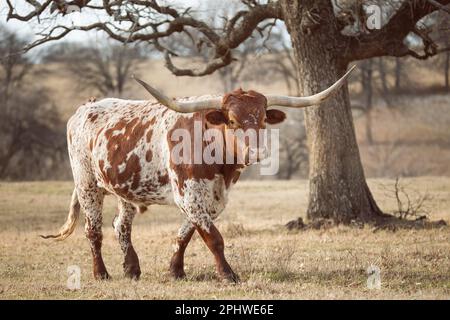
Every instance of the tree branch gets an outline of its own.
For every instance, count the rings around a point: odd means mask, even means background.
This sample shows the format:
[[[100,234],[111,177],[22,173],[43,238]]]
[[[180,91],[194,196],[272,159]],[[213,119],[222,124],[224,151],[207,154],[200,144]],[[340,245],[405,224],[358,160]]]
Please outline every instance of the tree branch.
[[[22,21],[30,21],[39,17],[51,3],[51,12],[56,11],[62,15],[69,14],[68,5],[77,5],[80,9],[87,10],[93,13],[106,13],[110,17],[109,21],[100,21],[85,25],[70,25],[62,23],[52,27],[39,38],[25,47],[25,52],[45,43],[62,39],[75,30],[87,31],[94,30],[103,31],[111,38],[124,43],[144,41],[157,44],[160,39],[167,38],[176,33],[188,33],[187,28],[196,30],[203,35],[202,40],[208,42],[209,47],[213,49],[213,54],[205,66],[199,69],[181,69],[176,67],[171,60],[171,55],[176,55],[161,46],[156,47],[164,52],[167,67],[177,76],[200,76],[209,74],[233,62],[232,51],[252,35],[262,21],[269,19],[278,19],[282,17],[281,9],[277,2],[270,1],[265,4],[260,4],[256,1],[245,1],[246,9],[237,12],[224,26],[221,32],[191,14],[191,7],[183,10],[168,6],[160,5],[157,0],[102,0],[102,6],[89,6],[90,0],[47,0],[41,6],[36,0],[25,0],[34,6],[34,10],[27,14],[21,15],[15,12],[10,0],[6,0],[9,6],[8,19],[16,19]],[[124,28],[119,24],[123,22],[130,23]]]
[[[230,64],[232,61],[231,52],[224,57],[217,58],[209,61],[204,67],[197,69],[181,69],[175,66],[170,58],[170,54],[167,50],[165,53],[165,65],[174,75],[179,76],[187,76],[198,77],[210,74],[219,69]]]
[[[446,7],[438,2],[434,0],[427,0],[428,2],[441,10],[442,10],[450,14],[450,9],[447,7]]]
[[[14,8],[10,1],[11,0],[6,0],[9,9],[8,12],[7,17],[7,21],[11,19],[14,19],[24,21],[28,21],[35,17],[39,18],[40,14],[54,1],[52,0],[46,0],[42,5],[35,1],[26,1],[30,4],[33,5],[35,9],[26,15],[24,16],[19,15],[14,13]]]
[[[428,0],[405,0],[400,7],[390,19],[386,25],[379,30],[366,34],[360,34],[356,36],[343,36],[343,47],[344,53],[343,60],[347,63],[352,61],[365,59],[382,56],[391,56],[398,57],[411,56],[421,59],[425,59],[436,54],[437,50],[432,51],[428,50],[433,46],[425,41],[425,53],[421,56],[411,49],[403,42],[410,32],[415,32],[417,22],[431,13],[450,3],[450,0],[432,1],[440,4],[440,8]]]

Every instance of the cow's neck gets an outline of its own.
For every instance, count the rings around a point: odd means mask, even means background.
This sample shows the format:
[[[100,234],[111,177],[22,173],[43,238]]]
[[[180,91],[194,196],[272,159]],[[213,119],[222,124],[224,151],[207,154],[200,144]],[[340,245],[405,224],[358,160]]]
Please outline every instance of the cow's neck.
[[[228,188],[233,184],[237,182],[239,178],[241,173],[244,169],[245,168],[243,165],[233,164],[224,164],[222,169],[222,173],[224,178],[226,188]]]
[[[241,174],[245,168],[246,167],[242,164],[238,164],[236,159],[234,155],[230,155],[230,154],[227,147],[226,149],[226,141],[224,138],[224,143],[223,152],[224,157],[223,161],[222,170],[221,170],[223,175],[226,187],[227,188],[228,188],[233,184],[237,182]],[[227,164],[226,158],[230,159],[234,159],[234,163],[232,164]],[[224,127],[222,131],[224,137],[225,137]]]
[[[233,184],[237,182],[241,174],[246,167],[242,164],[238,164],[235,156],[229,153],[228,149],[226,146],[226,134],[225,129],[226,131],[225,125],[218,127],[216,126],[210,127],[204,118],[204,114],[202,114],[202,119],[205,125],[204,129],[208,129],[212,128],[219,129],[222,133],[223,141],[222,139],[223,144],[222,149],[223,147],[223,164],[218,164],[216,170],[223,176],[226,188],[230,188]],[[234,159],[233,164],[228,164],[226,159]]]

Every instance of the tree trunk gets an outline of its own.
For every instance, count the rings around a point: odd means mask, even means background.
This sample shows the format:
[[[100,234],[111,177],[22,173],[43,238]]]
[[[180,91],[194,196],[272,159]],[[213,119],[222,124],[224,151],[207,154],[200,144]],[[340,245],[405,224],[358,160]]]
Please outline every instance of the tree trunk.
[[[395,89],[397,92],[399,91],[401,87],[401,83],[402,63],[400,59],[402,59],[397,57],[396,59],[395,57]]]
[[[366,129],[366,139],[368,144],[371,145],[373,144],[372,129],[372,122],[371,120],[373,104],[373,60],[369,59],[364,63],[363,74],[363,91],[366,99],[365,103]]]
[[[386,103],[388,108],[391,108],[392,106],[389,95],[389,91],[386,73],[385,61],[384,63],[383,57],[379,57],[378,60],[378,67],[380,75],[381,85],[382,85],[383,99],[384,99]]]
[[[321,105],[305,109],[305,119],[308,141],[310,162],[309,179],[309,203],[307,213],[308,218],[312,220],[327,218],[331,218],[337,223],[348,223],[354,219],[365,221],[371,221],[382,214],[375,202],[366,183],[355,134],[349,98],[347,86]],[[308,95],[316,93],[331,85],[345,72],[347,65],[340,57],[343,51],[339,43],[339,35],[336,25],[331,3],[327,0],[307,0],[303,1],[281,0],[285,23],[291,38],[297,63],[296,67],[297,75],[300,81],[300,95]],[[321,14],[319,24],[315,24],[308,16],[317,12]]]
[[[373,145],[374,141],[373,143],[372,126],[372,108],[368,108],[366,112],[366,140],[368,145]]]
[[[450,88],[450,81],[449,77],[450,67],[450,52],[446,52],[445,63],[444,69],[445,75],[445,86],[446,90],[449,90]]]

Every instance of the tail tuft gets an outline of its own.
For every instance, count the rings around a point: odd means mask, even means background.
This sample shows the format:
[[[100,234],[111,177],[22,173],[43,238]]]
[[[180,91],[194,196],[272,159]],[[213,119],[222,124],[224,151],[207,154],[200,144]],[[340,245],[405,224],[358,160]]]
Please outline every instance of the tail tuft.
[[[73,232],[76,226],[76,224],[79,218],[80,212],[80,206],[77,194],[76,189],[74,189],[71,201],[69,214],[65,223],[61,228],[57,234],[53,235],[39,235],[44,239],[55,239],[61,241],[65,239],[70,236]]]

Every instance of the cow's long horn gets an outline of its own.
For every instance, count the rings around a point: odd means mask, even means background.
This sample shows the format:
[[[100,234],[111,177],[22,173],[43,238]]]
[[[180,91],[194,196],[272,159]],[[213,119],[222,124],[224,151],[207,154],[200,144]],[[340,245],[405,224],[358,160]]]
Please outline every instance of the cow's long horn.
[[[171,109],[175,111],[183,113],[187,113],[194,112],[206,109],[220,109],[222,105],[222,97],[215,98],[196,101],[184,102],[174,100],[166,96],[165,94],[151,86],[145,82],[138,78],[133,75],[132,77],[140,84],[154,97],[162,104]]]
[[[274,95],[267,95],[267,105],[270,106],[274,105],[281,106],[296,108],[302,108],[310,106],[319,104],[328,98],[332,94],[338,90],[344,83],[347,78],[354,69],[355,69],[356,65],[354,65],[348,70],[346,74],[342,77],[335,83],[327,89],[321,92],[311,96],[303,97],[297,97]]]

